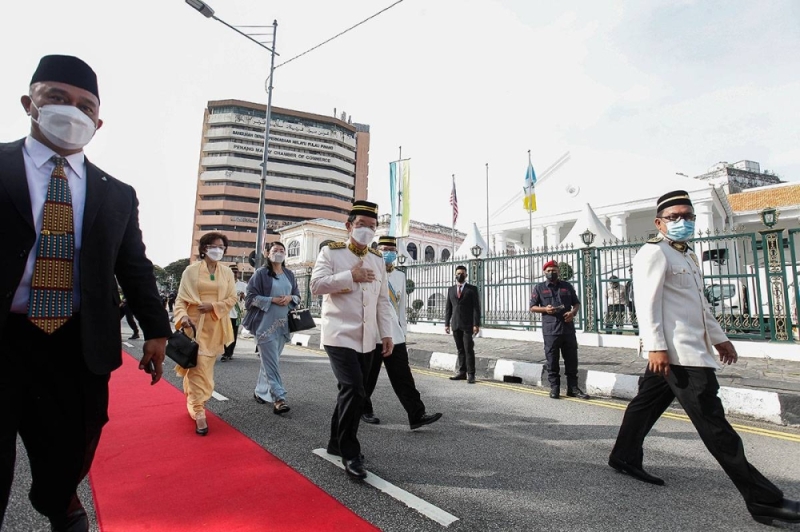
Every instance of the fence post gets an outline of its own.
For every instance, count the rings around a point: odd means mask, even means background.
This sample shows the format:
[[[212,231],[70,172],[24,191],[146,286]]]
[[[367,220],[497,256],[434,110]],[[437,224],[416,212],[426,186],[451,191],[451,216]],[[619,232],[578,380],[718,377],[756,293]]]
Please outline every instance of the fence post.
[[[481,309],[486,309],[485,298],[484,260],[477,258],[469,260],[469,278],[474,283],[477,288],[479,296],[480,306]],[[485,310],[481,313],[485,315]]]
[[[772,341],[787,342],[792,340],[791,321],[788,316],[789,302],[787,287],[785,266],[786,264],[783,246],[783,229],[772,229],[759,231],[762,236],[762,248],[764,252],[767,290],[768,294],[769,307],[772,311],[772,318],[770,322],[770,333]]]
[[[596,249],[590,245],[582,249],[581,271],[580,273],[584,289],[583,313],[584,321],[584,332],[597,332],[597,316],[595,286],[596,286],[595,257]]]

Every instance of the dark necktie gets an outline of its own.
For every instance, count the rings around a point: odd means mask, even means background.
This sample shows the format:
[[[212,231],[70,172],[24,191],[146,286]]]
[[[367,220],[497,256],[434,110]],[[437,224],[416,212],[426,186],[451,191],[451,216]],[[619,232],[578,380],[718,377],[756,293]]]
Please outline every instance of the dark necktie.
[[[55,332],[72,316],[73,304],[74,229],[72,199],[65,170],[66,159],[55,156],[52,159],[55,164],[50,180],[44,205],[42,229],[33,273],[28,310],[28,316],[32,323],[48,334]]]
[[[458,285],[457,292],[457,298],[460,299],[462,291],[462,286],[460,285]]]

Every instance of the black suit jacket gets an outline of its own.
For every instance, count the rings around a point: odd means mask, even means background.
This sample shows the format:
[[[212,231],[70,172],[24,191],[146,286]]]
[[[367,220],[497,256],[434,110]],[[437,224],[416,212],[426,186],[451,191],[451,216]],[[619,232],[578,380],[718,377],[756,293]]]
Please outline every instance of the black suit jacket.
[[[87,160],[86,165],[86,199],[82,232],[82,247],[80,251],[81,317],[82,352],[87,366],[95,374],[107,374],[121,365],[121,339],[119,323],[119,304],[118,281],[134,314],[138,320],[146,339],[170,336],[171,327],[157,290],[152,263],[147,259],[138,220],[138,202],[134,189],[106,174]],[[3,334],[13,298],[23,275],[29,252],[35,244],[36,236],[22,150],[23,139],[12,143],[0,143],[0,241],[8,246],[0,258],[0,338]]]
[[[471,333],[473,326],[480,326],[481,318],[481,311],[478,291],[476,286],[465,283],[460,299],[457,295],[457,285],[451,286],[448,290],[448,295],[446,304],[445,321],[445,325],[450,327],[454,330],[469,330]]]

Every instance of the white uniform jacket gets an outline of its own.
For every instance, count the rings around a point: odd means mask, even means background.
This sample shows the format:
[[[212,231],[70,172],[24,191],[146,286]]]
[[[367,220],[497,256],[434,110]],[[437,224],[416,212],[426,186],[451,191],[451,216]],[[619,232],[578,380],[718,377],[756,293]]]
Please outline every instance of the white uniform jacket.
[[[349,348],[361,353],[372,352],[384,337],[392,337],[392,324],[395,317],[388,295],[388,283],[384,260],[379,252],[373,250],[360,257],[349,249],[347,243],[333,242],[320,251],[311,276],[311,291],[313,295],[323,295],[322,312],[322,345]],[[360,262],[376,274],[376,281],[365,283],[355,283],[350,270]]]
[[[633,281],[635,288],[635,302],[639,328],[640,347],[645,358],[650,351],[667,351],[670,364],[685,366],[720,368],[712,346],[729,340],[713,315],[704,294],[704,286],[701,269],[696,254],[683,243],[670,243],[667,239],[656,237],[643,246],[633,259]]]
[[[393,324],[392,331],[392,338],[394,345],[406,342],[407,324],[406,312],[407,304],[406,281],[406,276],[403,272],[393,268],[388,274],[388,290],[390,302],[392,303]]]

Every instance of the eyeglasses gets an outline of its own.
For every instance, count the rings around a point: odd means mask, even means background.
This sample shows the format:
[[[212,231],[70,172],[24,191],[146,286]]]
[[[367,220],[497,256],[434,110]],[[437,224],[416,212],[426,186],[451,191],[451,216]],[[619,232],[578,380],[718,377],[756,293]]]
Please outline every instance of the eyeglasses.
[[[661,217],[660,218],[671,222],[675,222],[680,220],[691,221],[696,221],[696,215],[692,214],[673,214],[673,215]]]

